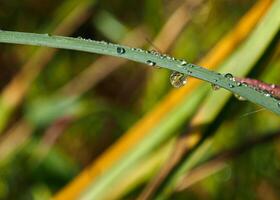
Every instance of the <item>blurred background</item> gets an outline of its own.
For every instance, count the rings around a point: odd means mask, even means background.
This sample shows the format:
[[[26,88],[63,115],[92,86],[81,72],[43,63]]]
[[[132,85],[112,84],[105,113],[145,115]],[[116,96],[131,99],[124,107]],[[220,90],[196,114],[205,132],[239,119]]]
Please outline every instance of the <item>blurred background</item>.
[[[280,118],[275,114],[249,102],[242,101],[222,89],[215,91],[210,85],[188,77],[187,84],[181,88],[175,90],[169,82],[170,70],[154,68],[122,59],[81,52],[7,44],[0,44],[0,96],[0,199],[79,199],[262,199],[279,199],[280,191],[280,141],[276,139],[280,133]],[[170,54],[177,58],[182,58],[219,72],[228,72],[241,77],[249,77],[276,84],[280,83],[280,65],[279,24],[269,23],[280,18],[279,0],[145,0],[141,1],[121,0],[66,0],[62,1],[48,0],[0,0],[0,29],[87,38],[108,41]]]

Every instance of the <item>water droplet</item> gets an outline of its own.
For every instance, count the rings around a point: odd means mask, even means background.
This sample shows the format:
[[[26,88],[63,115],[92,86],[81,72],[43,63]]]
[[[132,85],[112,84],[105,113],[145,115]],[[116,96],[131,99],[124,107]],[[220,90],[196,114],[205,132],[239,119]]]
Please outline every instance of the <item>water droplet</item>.
[[[280,109],[280,102],[278,102],[277,105]]]
[[[229,84],[230,89],[231,88],[234,88],[234,85],[233,84]]]
[[[269,93],[265,93],[263,94],[267,97],[271,97],[271,94]]]
[[[247,99],[235,93],[234,92],[234,96],[240,101],[246,101]]]
[[[187,81],[187,76],[182,73],[175,71],[174,70],[170,76],[170,81],[173,87],[177,88],[181,87],[185,85]]]
[[[146,63],[150,66],[155,66],[156,64],[156,63],[150,60],[147,60]]]
[[[144,53],[144,50],[139,48],[135,48],[135,50],[142,53],[143,51]]]
[[[189,63],[188,62],[188,67],[193,68],[195,66],[193,64]]]
[[[108,45],[114,45],[111,43],[109,43],[103,40],[98,42],[101,44]]]
[[[126,52],[124,48],[120,47],[117,47],[117,53],[120,54],[124,54]]]
[[[220,89],[220,86],[215,84],[211,84],[212,89],[216,91]]]
[[[163,59],[167,57],[163,54],[161,54],[160,57],[160,59]]]
[[[181,65],[182,66],[186,66],[187,64],[188,63],[184,60],[181,60],[180,66]]]
[[[227,73],[223,76],[230,79],[234,78],[233,77],[233,75],[231,73]]]
[[[273,89],[277,88],[276,87],[276,85],[275,84],[271,84],[270,88],[271,87]]]
[[[154,55],[159,56],[161,55],[158,51],[154,50],[150,50],[152,51],[150,51],[148,52]]]
[[[188,74],[192,74],[192,71],[188,70],[187,71]]]
[[[242,86],[242,83],[241,82],[237,82],[237,86]]]
[[[172,57],[171,57],[167,55],[166,54],[166,58],[169,60],[172,60]]]

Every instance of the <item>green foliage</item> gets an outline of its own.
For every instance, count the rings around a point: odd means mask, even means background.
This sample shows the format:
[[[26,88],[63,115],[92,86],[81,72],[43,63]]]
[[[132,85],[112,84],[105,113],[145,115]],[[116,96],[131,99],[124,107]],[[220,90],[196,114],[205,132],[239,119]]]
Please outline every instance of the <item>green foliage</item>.
[[[191,21],[177,38],[168,53],[179,59],[158,53],[121,45],[132,28],[140,25],[145,27],[142,40],[147,37],[150,41],[159,32],[165,22],[181,3],[180,1],[142,1],[136,3],[128,0],[118,1],[93,1],[89,0],[77,1],[64,1],[58,6],[55,0],[46,0],[42,2],[32,1],[17,2],[13,0],[0,3],[0,20],[1,24],[0,39],[1,45],[0,66],[1,64],[0,85],[3,89],[18,72],[31,54],[39,49],[24,45],[29,45],[76,50],[81,52],[60,50],[33,81],[22,101],[16,108],[10,109],[5,102],[0,101],[0,128],[4,129],[0,139],[0,199],[48,199],[70,182],[87,166],[107,149],[145,114],[151,111],[170,89],[169,77],[170,71],[177,71],[188,76],[186,87],[192,76],[206,82],[184,97],[180,103],[170,110],[146,133],[144,138],[103,174],[86,187],[80,197],[87,199],[102,199],[109,196],[112,189],[117,188],[131,178],[137,180],[126,187],[123,193],[118,195],[120,199],[133,199],[141,193],[144,187],[158,172],[174,145],[173,138],[184,131],[198,110],[205,110],[201,118],[205,141],[183,160],[156,195],[155,199],[205,199],[204,195],[212,199],[226,199],[235,196],[239,199],[256,199],[263,189],[269,193],[278,194],[279,149],[277,141],[253,149],[232,160],[223,170],[206,178],[194,185],[192,189],[174,193],[174,189],[182,177],[194,167],[201,164],[210,157],[232,148],[247,140],[279,131],[279,117],[280,111],[279,100],[272,97],[266,92],[242,85],[229,76],[225,77],[228,72],[239,77],[250,76],[269,83],[279,84],[279,48],[276,44],[280,25],[280,2],[276,1],[252,33],[216,71],[210,71],[180,59],[184,58],[193,63],[211,49],[219,39],[223,37],[255,1],[216,1],[204,2],[202,7],[195,12]],[[112,56],[133,61],[113,72],[93,87],[77,96],[73,88],[74,95],[61,93],[60,87],[75,78],[93,62],[97,61],[98,55],[92,53]],[[79,15],[79,10],[74,11],[77,7],[89,11],[89,19],[81,23],[82,27],[76,27],[71,37],[56,36],[51,34],[63,20]],[[28,123],[29,133],[23,126],[15,135],[13,131],[21,121]],[[246,98],[248,102],[240,102],[233,98],[231,94],[238,94]],[[210,84],[218,85],[225,90],[212,91]],[[101,71],[110,69],[110,64],[99,65]],[[117,44],[96,41],[84,38],[112,41]],[[13,149],[9,154],[5,155],[7,145]],[[25,31],[30,33],[7,31],[3,30]],[[254,113],[260,109],[259,105],[266,108]],[[11,140],[6,139],[14,135]]]

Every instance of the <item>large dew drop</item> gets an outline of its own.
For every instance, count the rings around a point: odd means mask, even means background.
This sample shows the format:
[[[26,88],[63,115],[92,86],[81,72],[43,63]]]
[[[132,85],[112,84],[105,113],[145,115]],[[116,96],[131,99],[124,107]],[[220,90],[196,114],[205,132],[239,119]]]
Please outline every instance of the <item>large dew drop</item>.
[[[171,83],[173,87],[178,88],[179,88],[185,85],[187,81],[187,76],[182,73],[175,71],[174,70],[170,76],[170,83]]]

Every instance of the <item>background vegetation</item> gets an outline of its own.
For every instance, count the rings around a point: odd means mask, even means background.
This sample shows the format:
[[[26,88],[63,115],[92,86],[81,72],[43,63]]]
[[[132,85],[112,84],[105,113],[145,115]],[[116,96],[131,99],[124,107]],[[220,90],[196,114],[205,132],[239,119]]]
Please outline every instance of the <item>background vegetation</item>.
[[[173,89],[169,82],[170,70],[153,68],[121,59],[80,52],[5,44],[1,44],[0,59],[1,72],[0,77],[1,96],[0,109],[0,199],[95,199],[278,199],[279,193],[279,136],[280,121],[279,116],[246,101],[239,101],[228,92],[221,89],[216,91],[208,84],[189,78],[186,85],[179,89]],[[280,63],[279,33],[280,23],[269,23],[280,18],[280,0],[248,0],[244,1],[228,0],[195,1],[191,0],[116,1],[72,0],[59,2],[52,0],[37,1],[31,0],[20,1],[10,0],[0,2],[0,13],[1,29],[88,38],[103,40],[165,52],[223,73],[228,72],[241,77],[247,76],[270,83],[280,84],[279,71]]]

